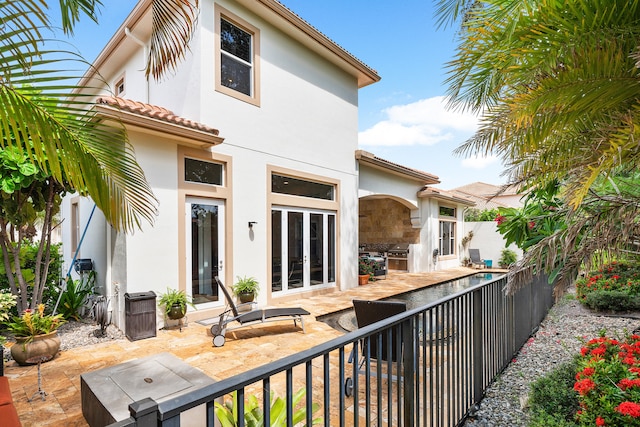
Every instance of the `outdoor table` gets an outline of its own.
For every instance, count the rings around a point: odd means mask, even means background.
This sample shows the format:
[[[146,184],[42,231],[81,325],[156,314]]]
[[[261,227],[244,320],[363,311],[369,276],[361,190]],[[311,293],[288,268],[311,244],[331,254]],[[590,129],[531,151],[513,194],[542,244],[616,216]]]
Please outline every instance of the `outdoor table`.
[[[149,397],[159,403],[171,399],[215,382],[212,378],[169,353],[161,353],[152,356],[136,359],[110,367],[101,369],[81,375],[81,390],[82,412],[87,422],[91,427],[104,426],[129,418],[129,404]],[[189,411],[188,416],[196,418],[200,417],[198,421],[191,421],[182,420],[180,425],[201,425],[202,416],[206,420],[205,408],[196,407]]]

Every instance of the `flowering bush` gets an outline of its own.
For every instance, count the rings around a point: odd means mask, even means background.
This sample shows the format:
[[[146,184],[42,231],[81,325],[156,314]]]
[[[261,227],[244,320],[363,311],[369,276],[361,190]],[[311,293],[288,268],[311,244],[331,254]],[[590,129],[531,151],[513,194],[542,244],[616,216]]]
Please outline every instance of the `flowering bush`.
[[[577,297],[580,302],[586,303],[594,308],[594,297],[604,299],[615,297],[619,299],[633,297],[640,295],[640,266],[623,263],[612,262],[598,270],[590,273],[586,277],[578,279],[576,282]],[[620,302],[616,305],[623,305]]]
[[[583,426],[640,426],[640,335],[632,335],[621,341],[603,336],[588,341],[582,349],[578,361],[578,370],[573,388],[579,395],[580,409],[577,414],[577,421]]]
[[[37,312],[30,309],[25,310],[22,315],[13,317],[13,322],[6,323],[8,328],[15,337],[26,337],[31,339],[36,336],[50,333],[58,329],[64,322],[61,315],[48,315],[44,314],[44,304],[39,304]]]

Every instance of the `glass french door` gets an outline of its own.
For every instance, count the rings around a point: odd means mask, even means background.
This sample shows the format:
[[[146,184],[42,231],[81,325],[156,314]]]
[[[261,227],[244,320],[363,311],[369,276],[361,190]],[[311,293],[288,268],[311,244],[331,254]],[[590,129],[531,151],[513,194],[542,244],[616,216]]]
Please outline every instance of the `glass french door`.
[[[272,209],[272,292],[284,293],[289,291],[304,290],[335,283],[336,248],[336,220],[335,213],[284,207]]]
[[[185,211],[186,216],[187,280],[187,293],[192,299],[194,304],[200,308],[219,305],[223,300],[215,280],[215,276],[223,277],[225,243],[224,222],[225,209],[223,201],[210,199],[188,198]]]

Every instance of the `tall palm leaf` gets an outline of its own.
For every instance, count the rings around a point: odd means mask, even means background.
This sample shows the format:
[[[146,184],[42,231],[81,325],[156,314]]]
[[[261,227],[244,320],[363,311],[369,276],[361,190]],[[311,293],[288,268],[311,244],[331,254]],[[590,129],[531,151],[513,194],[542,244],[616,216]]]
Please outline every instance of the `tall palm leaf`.
[[[0,36],[0,64],[3,76],[0,80],[0,127],[3,137],[0,142],[4,146],[28,147],[27,139],[32,137],[33,143],[28,154],[35,163],[49,171],[57,180],[62,181],[63,172],[70,184],[82,194],[90,195],[112,225],[117,229],[130,230],[141,225],[141,218],[151,223],[155,214],[156,202],[123,131],[102,124],[91,110],[92,100],[77,94],[82,92],[82,88],[74,85],[81,75],[72,71],[61,69],[73,61],[82,66],[87,66],[75,53],[42,50],[42,31],[48,29],[50,24],[46,2],[36,0],[0,1],[0,12],[5,30]],[[165,71],[175,66],[185,53],[194,27],[197,14],[197,1],[194,6],[187,0],[154,0],[153,5],[153,34],[148,72],[158,79]],[[100,0],[60,0],[64,32],[71,33],[82,13],[95,20]],[[72,91],[76,93],[73,99],[68,98]],[[7,135],[15,135],[14,140]]]
[[[449,65],[449,93],[454,104],[484,112],[482,125],[477,134],[457,150],[460,155],[493,152],[501,155],[509,165],[512,181],[543,184],[554,178],[568,179],[573,206],[578,205],[597,176],[627,162],[638,163],[637,131],[633,123],[637,123],[640,89],[636,60],[630,54],[636,50],[640,32],[640,6],[638,1],[569,1],[499,0],[483,3],[467,1],[442,0],[440,11],[461,19],[458,10],[465,10],[456,57]]]

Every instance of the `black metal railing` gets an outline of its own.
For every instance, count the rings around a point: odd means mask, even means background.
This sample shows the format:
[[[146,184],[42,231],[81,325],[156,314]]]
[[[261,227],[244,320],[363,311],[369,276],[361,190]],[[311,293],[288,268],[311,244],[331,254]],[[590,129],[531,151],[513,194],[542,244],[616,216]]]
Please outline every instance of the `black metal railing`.
[[[193,424],[186,418],[195,414],[209,426],[219,425],[214,412],[218,404],[231,401],[230,393],[237,393],[237,413],[242,414],[249,410],[266,421],[264,425],[293,426],[295,417],[299,415],[302,425],[312,425],[315,419],[323,426],[425,426],[434,427],[459,425],[482,398],[485,389],[507,365],[543,319],[553,303],[552,290],[544,278],[539,278],[513,296],[504,296],[505,279],[501,278],[442,299],[432,304],[406,312],[346,334],[339,338],[172,399],[157,403],[149,398],[130,405],[131,418],[111,426],[176,426]],[[283,400],[274,405],[266,404],[273,393]],[[296,405],[294,398],[299,390],[304,395]],[[234,425],[246,426],[243,416]]]

